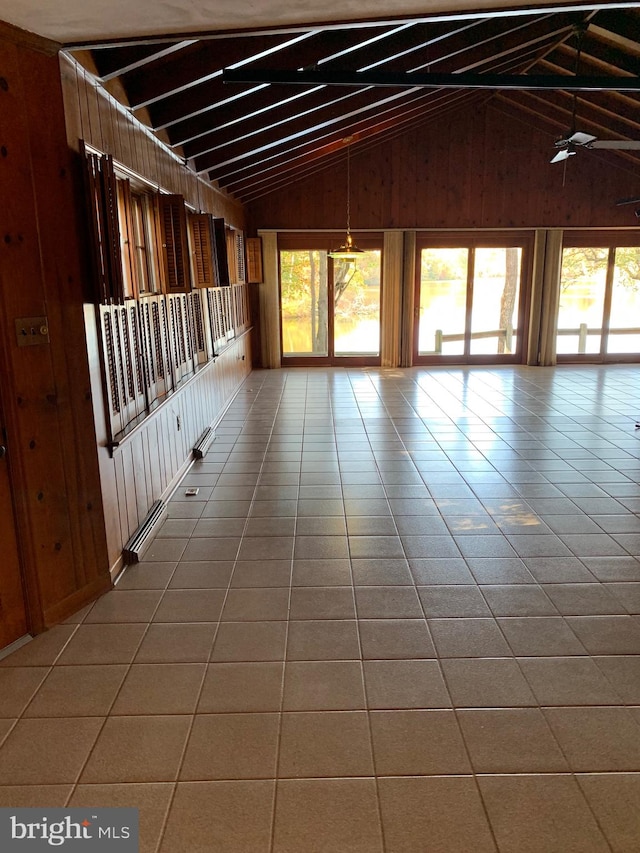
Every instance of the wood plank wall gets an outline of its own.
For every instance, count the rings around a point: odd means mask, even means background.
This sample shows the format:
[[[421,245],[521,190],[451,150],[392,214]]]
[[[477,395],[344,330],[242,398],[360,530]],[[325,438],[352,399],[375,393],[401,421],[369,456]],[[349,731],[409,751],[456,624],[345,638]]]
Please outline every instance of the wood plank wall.
[[[83,140],[104,153],[110,154],[119,162],[166,191],[183,195],[186,201],[196,209],[224,218],[227,223],[241,230],[245,225],[244,208],[232,198],[216,188],[208,182],[199,178],[157,141],[151,132],[119,105],[115,98],[97,84],[92,74],[66,55],[60,53],[60,68],[64,98],[69,148],[79,152],[79,141]]]
[[[37,49],[7,26],[0,29],[0,153],[0,201],[2,237],[0,241],[0,379],[6,419],[11,482],[32,633],[60,620],[110,586],[97,452],[94,436],[89,367],[84,335],[82,251],[80,245],[72,159],[67,146],[58,60],[55,54]],[[19,347],[15,319],[45,316],[50,339],[35,346]]]
[[[100,351],[94,306],[87,306],[85,313],[87,349],[92,367],[92,386],[110,568],[113,576],[119,571],[123,546],[141,523],[154,501],[169,494],[190,463],[192,447],[204,430],[219,417],[251,369],[250,333],[243,335],[187,382],[129,435],[124,438],[111,456],[107,448],[108,432],[105,416],[104,389],[99,368]],[[162,188],[183,195],[186,201],[197,209],[214,214],[240,230],[245,226],[244,209],[232,199],[195,176],[142,126],[118,106],[115,100],[97,86],[91,74],[62,54],[60,60],[69,146],[78,151],[80,138]]]
[[[614,200],[640,193],[640,170],[610,151],[580,151],[567,162],[565,183],[563,187],[563,165],[548,162],[554,154],[553,137],[519,118],[511,107],[497,103],[445,117],[379,145],[358,141],[351,147],[351,228],[357,233],[358,229],[404,229],[626,227],[637,225],[632,206],[616,208]],[[263,196],[247,205],[251,229],[298,229],[302,222],[307,229],[344,228],[346,204],[346,157],[344,164]]]

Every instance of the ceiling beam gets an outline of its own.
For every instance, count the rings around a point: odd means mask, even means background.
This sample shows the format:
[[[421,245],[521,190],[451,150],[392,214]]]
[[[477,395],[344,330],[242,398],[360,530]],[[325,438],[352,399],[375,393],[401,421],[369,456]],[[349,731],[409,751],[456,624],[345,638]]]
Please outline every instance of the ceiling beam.
[[[640,77],[610,77],[550,75],[506,75],[459,73],[447,74],[431,73],[345,72],[334,70],[308,70],[294,71],[269,68],[240,68],[236,69],[224,69],[221,80],[226,83],[273,83],[297,85],[329,85],[352,86],[409,87],[465,89],[519,90],[612,91],[640,91]]]

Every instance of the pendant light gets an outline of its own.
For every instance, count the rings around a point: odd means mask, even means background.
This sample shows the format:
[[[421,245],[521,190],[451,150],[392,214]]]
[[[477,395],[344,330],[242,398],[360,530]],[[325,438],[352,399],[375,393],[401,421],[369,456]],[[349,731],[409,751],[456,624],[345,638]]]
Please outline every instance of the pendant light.
[[[346,235],[345,242],[336,249],[329,252],[329,257],[335,259],[351,261],[355,262],[359,256],[364,255],[364,250],[360,249],[354,244],[350,229],[350,147],[354,137],[350,136],[345,138],[343,141],[347,146],[347,195],[346,218]]]

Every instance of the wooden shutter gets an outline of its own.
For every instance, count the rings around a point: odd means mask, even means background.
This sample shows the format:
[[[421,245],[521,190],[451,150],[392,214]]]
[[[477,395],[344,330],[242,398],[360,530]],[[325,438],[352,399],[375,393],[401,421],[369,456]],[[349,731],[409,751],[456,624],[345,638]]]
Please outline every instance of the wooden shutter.
[[[231,283],[227,250],[226,229],[225,223],[223,218],[213,218],[213,224],[216,255],[219,274],[219,284],[225,286]]]
[[[263,279],[262,252],[262,241],[260,237],[246,238],[247,268],[247,282],[252,283],[262,283]]]
[[[119,215],[123,277],[123,289],[125,298],[137,298],[139,294],[138,267],[136,255],[136,238],[132,210],[130,180],[117,180],[117,191],[119,210]]]
[[[212,224],[212,217],[208,214],[193,214],[188,215],[190,241],[191,245],[192,277],[194,287],[198,288],[213,287],[218,285],[219,281]]]
[[[183,197],[179,195],[165,195],[161,194],[156,196],[159,223],[161,238],[161,246],[162,266],[165,292],[169,294],[190,292],[191,287],[186,219],[186,214]]]
[[[95,288],[95,300],[101,304],[122,303],[124,299],[124,291],[120,234],[118,216],[118,193],[112,157],[105,155],[100,156],[85,151],[85,185],[89,216],[89,223],[91,242],[91,254]]]

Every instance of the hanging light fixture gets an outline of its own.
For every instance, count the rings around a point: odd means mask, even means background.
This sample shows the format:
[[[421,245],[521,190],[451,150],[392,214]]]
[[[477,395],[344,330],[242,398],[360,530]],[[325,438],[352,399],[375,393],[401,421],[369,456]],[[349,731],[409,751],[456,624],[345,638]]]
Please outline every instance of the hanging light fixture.
[[[346,226],[346,235],[345,242],[336,249],[328,252],[330,258],[351,261],[355,262],[360,255],[364,254],[364,250],[360,249],[354,244],[350,229],[350,147],[353,140],[353,136],[344,138],[343,142],[347,144],[347,189]]]

